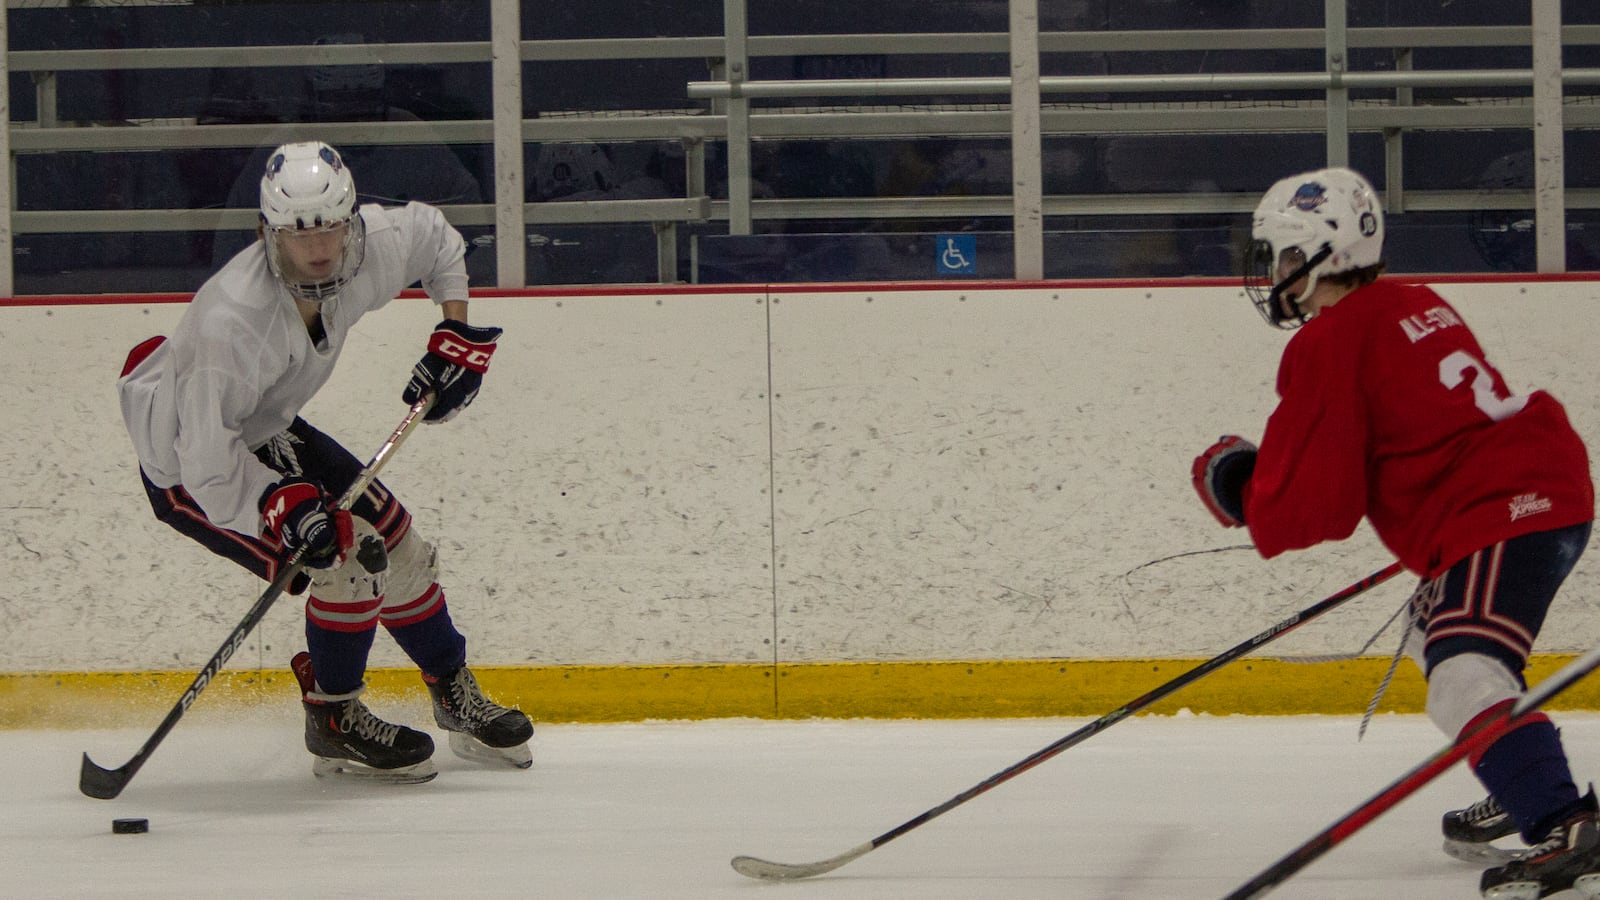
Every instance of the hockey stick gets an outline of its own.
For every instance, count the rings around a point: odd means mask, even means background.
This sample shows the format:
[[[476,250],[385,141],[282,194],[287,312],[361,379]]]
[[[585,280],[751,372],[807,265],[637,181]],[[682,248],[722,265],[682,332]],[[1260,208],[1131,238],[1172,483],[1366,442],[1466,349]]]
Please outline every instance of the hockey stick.
[[[793,864],[770,861],[748,856],[737,856],[730,862],[735,871],[752,878],[771,880],[796,880],[830,872],[1028,770],[1202,677],[1313,619],[1398,574],[1403,567],[1397,562],[1372,574],[1150,691],[1142,696],[1088,724],[958,795],[873,839],[831,858],[811,863]]]
[[[194,680],[180,699],[136,754],[118,769],[106,769],[93,762],[86,752],[83,756],[79,786],[82,793],[95,799],[112,799],[118,796],[188,709],[233,655],[302,568],[300,561],[301,550],[293,554]],[[374,480],[391,455],[422,419],[435,400],[430,393],[415,402],[399,425],[337,502],[336,509],[349,509]]]
[[[1584,678],[1600,665],[1600,646],[1596,646],[1547,678],[1508,709],[1487,719],[1471,732],[1461,736],[1243,885],[1226,896],[1225,900],[1242,900],[1263,896],[1385,812],[1453,766],[1457,761],[1489,746],[1552,698]]]

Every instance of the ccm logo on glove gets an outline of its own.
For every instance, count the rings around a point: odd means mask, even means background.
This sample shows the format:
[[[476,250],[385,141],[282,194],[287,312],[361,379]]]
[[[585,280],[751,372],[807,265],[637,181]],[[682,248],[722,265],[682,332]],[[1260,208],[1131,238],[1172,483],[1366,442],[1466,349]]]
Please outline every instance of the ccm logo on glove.
[[[481,374],[486,372],[494,349],[493,343],[485,346],[463,342],[456,339],[452,333],[437,331],[431,335],[429,346],[431,352]]]
[[[404,403],[413,404],[426,394],[434,394],[435,402],[425,417],[426,422],[442,422],[450,420],[476,398],[502,328],[474,326],[448,318],[436,327],[428,342],[428,352],[415,366],[402,397]]]

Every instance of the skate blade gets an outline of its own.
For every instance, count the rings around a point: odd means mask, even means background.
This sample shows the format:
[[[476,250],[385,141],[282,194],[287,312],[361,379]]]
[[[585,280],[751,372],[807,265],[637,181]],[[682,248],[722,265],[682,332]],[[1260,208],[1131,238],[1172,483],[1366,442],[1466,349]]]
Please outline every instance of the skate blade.
[[[1538,881],[1523,881],[1506,883],[1483,891],[1482,896],[1487,900],[1539,900],[1542,895],[1542,887]]]
[[[1445,854],[1457,860],[1482,867],[1502,865],[1519,860],[1525,856],[1526,850],[1499,847],[1491,843],[1476,843],[1446,839],[1442,848]]]
[[[458,732],[449,732],[449,745],[453,753],[461,759],[485,765],[500,767],[508,766],[520,769],[530,768],[532,763],[532,754],[529,745],[525,743],[507,748],[494,748],[465,734]]]
[[[415,784],[429,782],[437,776],[437,769],[432,760],[425,760],[411,766],[389,769],[378,769],[348,760],[323,757],[314,757],[313,774],[319,778],[332,777],[370,783],[391,784]]]

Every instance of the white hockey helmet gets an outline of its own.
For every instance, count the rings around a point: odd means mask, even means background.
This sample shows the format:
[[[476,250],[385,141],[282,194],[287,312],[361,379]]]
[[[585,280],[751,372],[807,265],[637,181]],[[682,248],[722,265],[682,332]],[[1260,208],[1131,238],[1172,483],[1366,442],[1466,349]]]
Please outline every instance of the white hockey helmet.
[[[357,210],[357,195],[353,179],[338,152],[325,143],[315,141],[284,144],[270,154],[260,186],[260,209],[269,267],[296,297],[318,303],[337,294],[354,277],[364,258],[365,226]],[[306,271],[296,261],[298,257],[285,248],[285,242],[339,236],[339,256],[326,271]]]
[[[1330,168],[1303,173],[1278,181],[1264,194],[1253,215],[1252,239],[1244,258],[1245,289],[1264,318],[1276,327],[1292,329],[1304,323],[1308,316],[1298,303],[1313,292],[1320,277],[1369,267],[1382,263],[1384,228],[1382,209],[1373,188],[1363,176],[1347,168]],[[1303,279],[1304,288],[1290,292]],[[1284,265],[1293,267],[1279,277]]]
[[[537,196],[543,200],[552,200],[579,193],[611,191],[618,183],[613,164],[604,148],[592,142],[550,143],[541,145],[533,167]]]

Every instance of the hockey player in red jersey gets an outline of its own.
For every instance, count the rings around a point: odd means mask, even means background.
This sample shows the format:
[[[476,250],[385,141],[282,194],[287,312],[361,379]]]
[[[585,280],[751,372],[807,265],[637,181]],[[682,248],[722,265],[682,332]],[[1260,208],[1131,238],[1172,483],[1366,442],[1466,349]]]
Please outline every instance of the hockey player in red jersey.
[[[463,239],[436,208],[416,202],[397,208],[358,204],[354,179],[336,150],[322,142],[284,144],[270,155],[260,182],[260,237],[201,286],[170,337],[151,338],[133,349],[118,385],[124,419],[136,450],[142,480],[157,519],[268,581],[297,550],[307,570],[289,587],[296,594],[309,587],[305,630],[308,648],[290,662],[300,684],[314,772],[397,782],[425,781],[437,774],[430,735],[377,718],[360,700],[373,635],[380,624],[419,668],[434,702],[435,723],[449,732],[451,749],[461,756],[527,768],[532,724],[522,712],[497,705],[484,696],[466,662],[466,640],[453,625],[438,577],[436,549],[419,535],[405,506],[377,481],[346,511],[332,508],[363,467],[348,450],[299,416],[330,376],[356,321],[418,281],[444,314],[400,398],[408,405],[433,395],[426,421],[447,422],[474,400],[502,329],[467,324],[468,288]]]
[[[1226,527],[1246,527],[1263,558],[1350,536],[1364,516],[1387,547],[1422,580],[1412,601],[1411,652],[1428,678],[1428,715],[1451,739],[1512,704],[1525,690],[1523,670],[1552,600],[1587,544],[1595,507],[1587,452],[1557,399],[1543,391],[1515,394],[1489,360],[1462,317],[1431,288],[1383,279],[1383,213],[1370,183],[1352,170],[1337,168],[1299,174],[1273,185],[1255,210],[1244,284],[1268,323],[1295,331],[1283,353],[1276,383],[1279,401],[1258,447],[1240,436],[1224,436],[1193,461],[1193,483],[1209,511]],[[1538,713],[1469,760],[1489,798],[1443,817],[1447,848],[1455,856],[1501,862],[1483,872],[1480,890],[1494,900],[1531,900],[1575,886],[1584,897],[1600,897],[1600,836],[1593,788],[1580,796],[1554,724]],[[1488,842],[1519,831],[1531,849],[1497,859]]]

